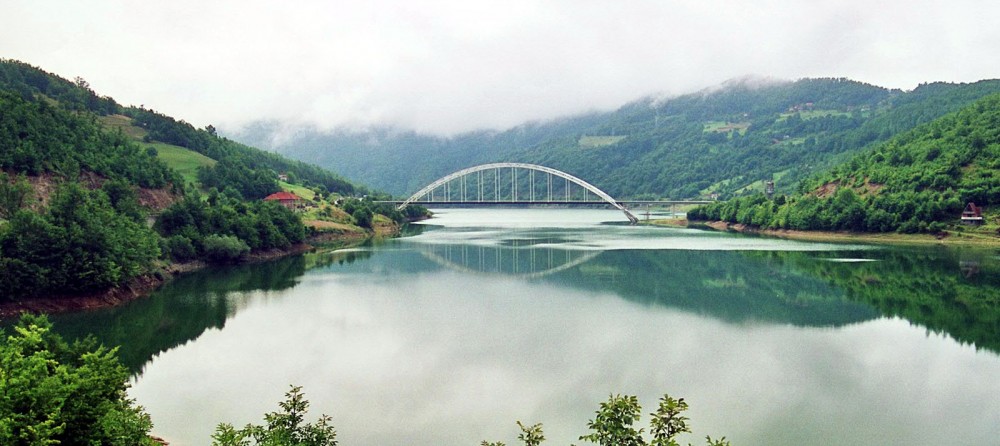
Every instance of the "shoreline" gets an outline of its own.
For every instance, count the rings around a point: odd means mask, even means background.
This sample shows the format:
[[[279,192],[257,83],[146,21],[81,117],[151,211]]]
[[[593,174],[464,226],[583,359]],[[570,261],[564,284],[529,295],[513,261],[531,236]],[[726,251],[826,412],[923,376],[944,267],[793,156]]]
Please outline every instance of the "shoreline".
[[[46,297],[33,297],[0,303],[0,319],[14,318],[25,312],[50,314],[77,311],[87,311],[118,306],[147,296],[177,276],[207,268],[210,264],[201,260],[169,263],[154,271],[134,278],[121,285],[109,289],[99,290],[77,294],[50,294]],[[312,245],[300,243],[283,250],[274,249],[248,254],[246,258],[239,263],[248,264],[264,262],[291,255],[301,254],[313,249]]]
[[[867,243],[891,245],[972,247],[987,248],[1000,248],[1000,237],[992,237],[981,234],[971,234],[954,231],[936,235],[932,234],[867,233],[861,233],[842,231],[813,231],[782,229],[763,229],[743,224],[718,221],[696,222],[693,225],[701,225],[719,231],[759,235],[795,240],[823,242],[833,242],[854,243],[863,242]],[[677,226],[668,224],[655,223],[651,223],[660,226]],[[690,222],[687,227],[691,226]]]
[[[134,278],[113,288],[77,294],[50,294],[45,297],[34,297],[4,302],[0,302],[0,320],[15,318],[26,312],[48,314],[81,311],[89,311],[119,306],[146,297],[178,276],[206,268],[212,264],[201,260],[186,262],[174,262],[166,264],[154,271]],[[373,238],[399,235],[399,225],[381,225],[370,232],[322,232],[309,237],[303,242],[284,249],[274,249],[250,253],[237,264],[247,264],[262,263],[293,255],[300,255],[316,249],[317,245],[330,244],[345,244],[360,243]]]

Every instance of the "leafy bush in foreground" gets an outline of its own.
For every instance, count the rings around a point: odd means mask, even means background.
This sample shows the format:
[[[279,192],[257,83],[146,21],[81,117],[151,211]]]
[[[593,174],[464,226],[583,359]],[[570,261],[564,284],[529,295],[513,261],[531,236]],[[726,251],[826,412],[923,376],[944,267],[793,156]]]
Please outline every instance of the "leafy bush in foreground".
[[[303,423],[309,404],[301,392],[301,387],[294,386],[286,394],[287,400],[278,404],[283,411],[264,414],[265,425],[249,424],[242,429],[235,429],[231,424],[225,423],[219,424],[213,436],[213,446],[238,446],[263,445],[277,446],[281,445],[308,446],[337,446],[336,431],[330,423],[330,417],[322,414],[316,423]]]
[[[156,445],[147,435],[153,427],[149,415],[125,395],[130,374],[118,360],[116,350],[97,345],[93,338],[70,345],[51,331],[52,326],[46,317],[25,314],[8,337],[0,331],[0,445],[104,445],[117,446]]]

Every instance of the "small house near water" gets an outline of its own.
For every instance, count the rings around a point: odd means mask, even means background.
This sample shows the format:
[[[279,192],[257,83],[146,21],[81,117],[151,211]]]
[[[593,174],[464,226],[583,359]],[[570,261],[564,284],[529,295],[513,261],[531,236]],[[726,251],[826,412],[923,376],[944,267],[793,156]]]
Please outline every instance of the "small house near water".
[[[975,203],[970,202],[962,213],[961,217],[961,221],[963,224],[976,225],[980,225],[983,223],[982,208],[975,205]]]
[[[302,199],[293,193],[282,191],[270,195],[264,198],[265,201],[275,201],[289,209],[294,210],[300,208]]]

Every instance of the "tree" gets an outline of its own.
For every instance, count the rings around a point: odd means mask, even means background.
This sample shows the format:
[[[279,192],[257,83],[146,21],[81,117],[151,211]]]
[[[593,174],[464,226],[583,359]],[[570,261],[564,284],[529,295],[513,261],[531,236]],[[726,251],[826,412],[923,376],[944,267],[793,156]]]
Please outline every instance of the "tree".
[[[98,346],[93,338],[70,345],[59,336],[51,332],[52,326],[46,317],[25,314],[14,328],[14,333],[8,337],[0,331],[0,427],[0,445],[107,445],[156,445],[148,436],[153,424],[142,407],[136,405],[126,395],[130,374],[117,358],[117,350]]]
[[[653,436],[653,441],[649,444],[652,446],[679,446],[673,438],[677,435],[684,432],[691,432],[690,428],[687,423],[689,418],[681,415],[682,412],[688,409],[688,405],[683,398],[678,399],[674,399],[668,395],[664,395],[661,399],[657,411],[651,414],[651,432]]]
[[[542,424],[538,423],[531,426],[526,426],[517,420],[517,424],[522,431],[518,436],[518,440],[524,441],[525,446],[539,446],[545,439],[542,430]]]
[[[611,395],[607,402],[602,402],[595,418],[588,422],[588,427],[593,433],[579,437],[580,440],[585,440],[604,446],[644,446],[645,442],[642,437],[642,429],[635,430],[632,426],[639,418],[641,409],[636,396]]]
[[[300,386],[294,386],[285,394],[286,400],[278,404],[283,411],[264,414],[265,425],[249,424],[242,429],[236,429],[229,423],[220,423],[212,437],[214,446],[248,446],[252,445],[265,446],[337,446],[336,431],[330,423],[331,418],[325,414],[320,416],[316,423],[304,423],[305,414],[308,409],[309,403],[302,394]]]
[[[205,257],[212,261],[219,262],[227,262],[237,260],[248,253],[251,249],[246,243],[235,236],[227,235],[219,235],[213,234],[204,238],[203,243],[203,248]]]
[[[23,175],[16,178],[12,183],[5,172],[0,171],[0,219],[9,219],[19,210],[27,206],[31,197],[32,190],[31,186]]]
[[[57,188],[51,197],[48,211],[43,216],[24,209],[15,214],[4,231],[0,231],[0,263],[5,264],[4,273],[0,279],[0,290],[10,292],[9,296],[39,294],[55,291],[62,293],[84,291],[114,286],[149,271],[159,254],[159,241],[157,235],[144,224],[116,211],[103,190],[89,191],[77,183],[65,183]]]
[[[612,395],[607,402],[602,402],[594,420],[588,422],[588,427],[594,432],[579,438],[605,446],[647,446],[642,434],[643,429],[636,430],[631,426],[638,420],[641,410],[637,398],[633,396]],[[675,438],[680,433],[691,432],[687,417],[680,414],[689,408],[683,398],[675,399],[666,394],[661,398],[657,411],[651,414],[652,418],[650,425],[653,438],[648,446],[679,446]],[[730,446],[724,437],[716,441],[706,436],[708,446]]]
[[[373,216],[373,212],[366,207],[362,207],[355,210],[352,214],[352,216],[356,222],[357,225],[364,228],[372,228]]]

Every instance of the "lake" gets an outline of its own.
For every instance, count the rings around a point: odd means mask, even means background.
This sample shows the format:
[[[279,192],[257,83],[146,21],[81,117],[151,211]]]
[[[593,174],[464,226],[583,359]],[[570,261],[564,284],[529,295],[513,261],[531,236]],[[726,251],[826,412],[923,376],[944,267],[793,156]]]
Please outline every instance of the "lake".
[[[518,444],[516,421],[542,424],[548,444],[578,444],[599,405],[611,394],[637,395],[643,407],[642,427],[664,393],[687,400],[693,433],[680,437],[681,443],[704,444],[704,435],[725,436],[735,445],[887,445],[997,444],[1000,432],[1000,264],[997,250],[826,244],[693,230],[626,225],[619,211],[570,209],[443,209],[436,217],[413,227],[410,235],[352,249],[317,252],[269,263],[210,269],[182,276],[147,298],[117,308],[52,317],[65,336],[95,334],[102,342],[122,345],[122,359],[136,374],[130,393],[153,416],[154,431],[175,446],[208,444],[217,423],[260,423],[265,412],[274,411],[291,384],[300,385],[311,403],[309,419],[329,413],[343,445],[477,445],[483,440]]]

